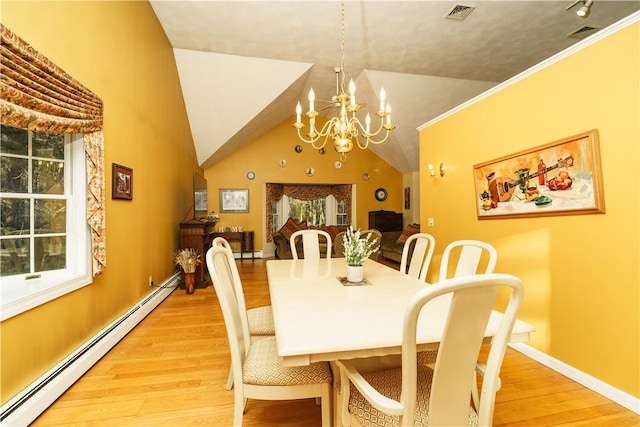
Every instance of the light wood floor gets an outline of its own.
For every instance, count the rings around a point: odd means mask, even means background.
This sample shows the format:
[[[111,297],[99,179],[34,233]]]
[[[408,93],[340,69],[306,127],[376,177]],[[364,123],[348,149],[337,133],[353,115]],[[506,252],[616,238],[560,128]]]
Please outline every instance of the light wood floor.
[[[224,390],[229,368],[229,353],[223,319],[213,288],[207,287],[187,296],[184,290],[177,289],[155,310],[34,422],[32,426],[230,426],[232,421],[233,392]],[[501,375],[503,385],[497,396],[494,421],[495,426],[573,426],[577,425],[600,426],[640,426],[639,416],[509,348],[503,364]],[[320,426],[320,407],[311,399],[298,401],[263,401],[249,400],[244,418],[244,426]],[[265,260],[239,262],[248,307],[269,304]]]

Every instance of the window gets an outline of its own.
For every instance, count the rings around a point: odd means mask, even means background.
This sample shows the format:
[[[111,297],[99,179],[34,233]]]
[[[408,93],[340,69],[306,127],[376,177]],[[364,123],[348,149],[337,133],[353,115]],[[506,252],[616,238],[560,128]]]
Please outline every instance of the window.
[[[85,159],[82,135],[49,134],[2,126],[0,149],[0,267],[2,306],[2,319],[20,313],[87,284],[91,281],[90,237],[86,223],[86,192]]]
[[[298,222],[306,221],[309,226],[319,226],[325,224],[326,212],[326,199],[324,198],[309,201],[305,201],[292,198],[288,198],[289,204],[289,216]]]
[[[344,201],[337,201],[336,204],[336,225],[349,225],[347,217],[346,202]]]

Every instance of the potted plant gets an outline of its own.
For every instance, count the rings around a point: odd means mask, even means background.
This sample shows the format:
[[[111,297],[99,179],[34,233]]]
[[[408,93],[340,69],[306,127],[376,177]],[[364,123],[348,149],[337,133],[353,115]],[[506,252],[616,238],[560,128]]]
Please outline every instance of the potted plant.
[[[201,262],[200,255],[197,250],[190,248],[186,248],[178,251],[175,256],[175,263],[180,266],[184,273],[185,290],[188,295],[194,292],[195,271],[197,267]]]
[[[360,230],[355,231],[351,225],[343,237],[344,253],[347,264],[347,280],[350,282],[360,282],[364,279],[363,265],[370,255],[377,251],[379,246],[376,238],[371,239],[372,235],[368,233],[367,237],[361,237]]]

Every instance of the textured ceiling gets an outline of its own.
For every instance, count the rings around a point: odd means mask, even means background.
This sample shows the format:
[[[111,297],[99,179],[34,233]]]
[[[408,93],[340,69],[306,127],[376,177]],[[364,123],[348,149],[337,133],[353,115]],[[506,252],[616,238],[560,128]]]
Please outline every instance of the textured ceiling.
[[[384,85],[393,113],[393,121],[397,127],[388,141],[371,149],[401,172],[419,171],[417,127],[579,41],[567,35],[586,26],[602,29],[640,9],[640,1],[595,1],[587,19],[576,17],[576,8],[565,10],[573,1],[391,1],[353,0],[345,3],[345,73],[356,81],[358,102],[377,108],[379,88]],[[340,66],[340,3],[333,0],[263,1],[186,1],[151,0],[151,4],[174,50],[186,107],[200,165],[206,167],[293,115],[298,100],[305,106],[309,88],[313,87],[318,100],[330,100],[335,93],[334,67]],[[464,21],[444,18],[458,4],[476,7]],[[324,105],[318,101],[316,110]]]

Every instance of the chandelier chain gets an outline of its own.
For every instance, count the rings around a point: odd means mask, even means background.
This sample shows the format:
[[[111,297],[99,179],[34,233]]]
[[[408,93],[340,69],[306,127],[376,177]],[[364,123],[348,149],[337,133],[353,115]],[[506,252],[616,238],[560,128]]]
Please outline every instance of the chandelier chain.
[[[344,88],[345,74],[344,64],[345,60],[345,6],[344,1],[341,1],[341,62],[340,66],[341,74],[341,79],[340,92],[343,93],[345,92]]]

